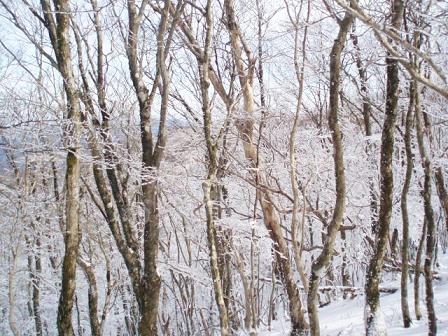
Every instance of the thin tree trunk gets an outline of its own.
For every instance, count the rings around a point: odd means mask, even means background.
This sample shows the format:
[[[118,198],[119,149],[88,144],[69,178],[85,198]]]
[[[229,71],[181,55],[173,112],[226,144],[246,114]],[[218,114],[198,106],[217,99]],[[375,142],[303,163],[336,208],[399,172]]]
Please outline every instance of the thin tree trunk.
[[[207,147],[208,167],[208,174],[207,178],[202,184],[206,214],[207,228],[207,237],[210,259],[210,266],[215,296],[215,300],[219,310],[220,326],[221,336],[227,336],[231,334],[229,325],[228,310],[225,303],[221,273],[220,268],[217,242],[215,221],[217,218],[216,208],[213,201],[217,199],[216,195],[218,186],[217,179],[218,162],[217,153],[217,144],[213,141],[211,124],[212,122],[210,105],[208,91],[210,85],[209,74],[209,68],[212,37],[213,22],[211,0],[208,0],[206,8],[206,37],[204,49],[204,54],[199,65],[201,96],[202,94],[202,104],[204,128],[204,135]]]
[[[417,320],[421,320],[422,316],[420,306],[420,282],[419,282],[421,270],[421,262],[423,251],[424,244],[426,236],[427,225],[427,221],[425,216],[424,220],[421,237],[420,238],[417,252],[415,264],[414,279],[414,307],[416,318]]]
[[[296,78],[298,82],[299,88],[296,104],[296,109],[293,121],[293,125],[290,132],[289,141],[290,173],[290,181],[293,193],[293,207],[291,217],[291,237],[293,248],[293,252],[294,260],[302,282],[305,292],[308,293],[308,279],[302,261],[302,248],[303,240],[298,244],[299,212],[299,188],[296,171],[296,147],[295,143],[299,125],[299,119],[302,108],[302,103],[304,88],[304,79],[305,81],[304,71],[306,55],[306,46],[308,31],[308,26],[311,9],[311,2],[309,0],[307,4],[307,13],[303,39],[300,46],[299,41],[299,32],[301,28],[298,21],[298,17],[300,13],[293,16],[286,1],[287,10],[290,21],[294,28],[294,65]],[[304,224],[306,207],[305,200],[305,191],[304,187],[302,191],[304,200],[303,205],[303,214],[301,224],[301,232],[303,237]],[[301,57],[302,61],[299,66],[299,47],[303,48],[302,49]]]
[[[385,118],[383,127],[381,149],[381,160],[380,171],[381,175],[380,202],[380,208],[378,224],[378,231],[376,237],[376,245],[368,267],[365,288],[366,294],[365,319],[366,335],[370,336],[383,335],[387,332],[382,328],[379,292],[379,285],[381,277],[381,272],[387,245],[393,202],[393,165],[392,165],[394,146],[394,138],[395,124],[397,112],[399,77],[397,60],[390,57],[386,57],[387,70],[386,105]],[[402,0],[394,0],[392,11],[392,26],[397,30],[400,28],[403,16],[404,4]]]
[[[14,336],[20,336],[21,332],[16,320],[16,305],[15,284],[16,280],[15,278],[17,270],[17,258],[19,251],[19,246],[15,246],[11,248],[11,255],[10,266],[8,274],[8,320],[9,326]]]
[[[36,335],[41,336],[43,332],[42,325],[42,320],[40,312],[40,280],[42,269],[42,265],[41,256],[39,255],[41,248],[41,244],[40,239],[38,236],[36,239],[36,246],[37,250],[35,256],[30,258],[34,261],[34,271],[31,270],[32,294],[33,317],[34,317]]]
[[[349,287],[351,286],[350,275],[348,274],[347,267],[347,254],[346,249],[347,245],[346,238],[346,234],[345,230],[341,230],[342,248],[341,247],[342,259],[341,271],[342,283],[343,287]],[[343,294],[343,298],[345,299],[347,298],[347,294],[345,291]]]
[[[361,59],[361,52],[358,41],[358,37],[354,33],[350,35],[356,51],[355,54],[356,63],[360,79],[360,87],[363,101],[362,108],[362,112],[364,124],[365,134],[367,138],[365,151],[368,158],[369,165],[372,170],[376,170],[376,160],[373,151],[375,147],[370,138],[372,136],[371,117],[371,113],[372,107],[368,95],[367,81],[368,81],[366,68]],[[370,201],[370,212],[372,232],[376,233],[378,229],[378,201],[375,187],[374,178],[370,175],[368,180]]]
[[[416,119],[417,141],[424,171],[424,184],[423,193],[425,218],[427,223],[426,248],[426,256],[424,264],[425,283],[426,295],[425,295],[429,326],[429,330],[428,335],[432,336],[437,334],[437,324],[434,306],[434,294],[432,280],[433,282],[433,267],[434,253],[436,238],[436,228],[431,198],[432,186],[432,166],[430,157],[425,145],[423,130],[424,124],[421,107],[419,87],[415,80],[415,109]]]
[[[401,275],[401,307],[404,327],[406,328],[410,327],[411,321],[408,300],[408,272],[409,254],[408,250],[409,244],[409,221],[407,203],[407,198],[412,177],[413,169],[412,139],[413,117],[413,112],[415,104],[415,87],[412,81],[410,84],[409,95],[410,99],[406,119],[406,126],[404,141],[405,141],[406,163],[406,173],[403,187],[401,197],[402,227],[402,239],[401,260],[402,264]]]
[[[257,335],[253,328],[255,319],[254,314],[254,310],[252,290],[250,282],[247,277],[245,273],[244,267],[241,256],[240,257],[240,252],[236,251],[235,256],[237,269],[240,275],[244,293],[245,305],[245,315],[244,322],[246,330],[248,330],[250,335]]]
[[[210,170],[207,179],[203,184],[204,200],[206,209],[207,225],[207,238],[209,247],[210,263],[213,285],[214,285],[215,299],[219,311],[221,335],[226,336],[230,335],[230,331],[227,308],[225,303],[219,267],[216,239],[216,231],[213,213],[213,203],[210,196],[213,180],[216,177],[213,173],[213,169]]]
[[[96,278],[92,266],[81,258],[78,258],[78,263],[81,267],[87,279],[89,285],[88,292],[88,299],[89,315],[91,331],[92,336],[101,336],[101,328],[100,323],[98,317],[98,294]]]
[[[445,227],[448,233],[448,193],[445,186],[445,181],[442,169],[441,167],[437,167],[434,172],[437,191],[438,196],[444,212],[445,218]]]
[[[269,298],[268,323],[268,330],[271,331],[271,322],[276,319],[275,301],[276,283],[276,275],[275,277],[276,269],[276,262],[277,261],[273,260],[271,270],[271,282],[272,286]]]
[[[342,134],[338,121],[339,115],[339,96],[341,64],[341,57],[346,41],[347,35],[354,20],[353,16],[347,11],[339,25],[340,29],[337,37],[334,42],[330,55],[330,100],[329,104],[330,108],[328,119],[329,127],[332,133],[333,147],[334,147],[333,156],[335,169],[336,191],[336,199],[332,219],[327,228],[326,239],[321,253],[312,264],[308,296],[308,311],[311,335],[315,336],[320,336],[320,330],[317,305],[317,301],[320,278],[323,271],[329,265],[333,252],[333,248],[336,237],[342,222],[345,209],[345,179]]]

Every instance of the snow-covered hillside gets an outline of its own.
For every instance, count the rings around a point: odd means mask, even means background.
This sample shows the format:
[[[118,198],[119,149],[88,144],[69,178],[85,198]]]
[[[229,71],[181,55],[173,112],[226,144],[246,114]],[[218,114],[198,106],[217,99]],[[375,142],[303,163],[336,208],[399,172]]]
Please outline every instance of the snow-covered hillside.
[[[320,309],[320,314],[321,336],[349,336],[364,335],[364,296],[359,296],[354,299],[336,301]],[[422,336],[428,334],[428,330],[424,299],[424,284],[422,276],[420,287],[421,308],[423,315],[423,319],[419,321],[415,320],[414,305],[410,305],[411,315],[413,319],[411,328],[404,329],[402,323],[400,300],[400,291],[390,294],[383,294],[381,297],[381,307],[389,336]],[[434,281],[435,305],[438,323],[438,335],[444,336],[448,335],[448,253],[440,256],[439,266],[440,280]],[[271,331],[265,330],[261,331],[259,336],[276,336],[287,335],[289,330],[289,322],[283,321],[275,321],[272,326]],[[386,287],[395,287],[399,288],[399,278],[395,281],[390,281],[383,284]],[[411,285],[409,288],[409,298],[411,304],[414,293]]]

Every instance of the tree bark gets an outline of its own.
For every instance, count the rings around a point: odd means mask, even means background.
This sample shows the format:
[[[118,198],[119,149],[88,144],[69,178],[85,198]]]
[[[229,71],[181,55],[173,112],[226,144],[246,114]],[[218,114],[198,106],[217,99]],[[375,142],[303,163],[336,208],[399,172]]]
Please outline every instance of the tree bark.
[[[356,63],[360,79],[360,89],[363,101],[362,107],[362,111],[365,133],[367,138],[365,151],[368,158],[369,165],[372,170],[376,170],[376,159],[373,154],[375,146],[372,142],[370,138],[372,135],[371,116],[372,106],[368,96],[369,92],[368,93],[367,81],[368,81],[366,68],[361,59],[361,52],[358,41],[358,37],[354,33],[350,35],[356,51],[355,54]],[[375,234],[378,229],[378,199],[374,179],[372,175],[370,175],[368,185],[369,183],[370,212],[372,232]]]
[[[376,235],[376,245],[368,267],[365,288],[366,294],[365,319],[366,335],[371,336],[387,334],[381,326],[381,317],[379,291],[379,286],[381,275],[381,271],[387,246],[393,202],[393,168],[392,164],[394,147],[394,134],[397,111],[399,79],[399,70],[397,60],[390,57],[386,57],[387,70],[386,105],[384,125],[383,126],[381,148],[381,159],[380,172],[381,176],[380,191],[380,207],[378,225],[378,231]],[[400,28],[403,16],[404,4],[402,0],[394,0],[392,10],[392,26],[397,30]]]
[[[428,335],[432,336],[437,334],[437,324],[434,306],[434,294],[432,282],[433,280],[433,266],[436,231],[436,227],[432,205],[431,195],[432,191],[432,165],[430,157],[425,144],[423,131],[424,125],[423,117],[421,107],[420,95],[418,83],[415,80],[415,105],[417,140],[420,154],[424,171],[424,185],[422,193],[424,202],[424,212],[427,225],[426,246],[426,256],[424,264],[425,286],[425,295],[429,326]]]
[[[420,282],[421,262],[423,251],[424,244],[426,236],[427,221],[425,217],[424,220],[421,237],[420,238],[417,252],[415,264],[414,291],[414,307],[416,318],[417,320],[421,320],[422,316],[420,306]]]
[[[79,188],[80,162],[78,156],[79,148],[80,126],[81,117],[77,87],[72,68],[69,35],[70,7],[68,0],[54,0],[55,11],[52,10],[49,0],[42,0],[41,5],[44,15],[46,27],[56,56],[58,68],[64,82],[64,89],[67,100],[67,119],[68,123],[64,135],[68,150],[66,162],[66,211],[66,219],[64,236],[65,244],[65,250],[62,268],[62,285],[58,308],[57,326],[60,335],[73,335],[74,333],[71,319],[76,282],[76,262],[78,254],[79,238]],[[52,17],[54,11],[56,20]]]
[[[98,295],[97,284],[95,274],[91,264],[85,261],[81,258],[78,258],[78,263],[81,267],[86,277],[89,286],[88,291],[88,301],[89,315],[91,331],[91,336],[101,336],[101,329],[100,322],[98,318]]]
[[[207,228],[207,238],[209,250],[210,262],[210,266],[216,302],[219,312],[221,336],[230,336],[228,312],[224,297],[222,279],[219,260],[220,258],[218,248],[215,222],[218,216],[214,203],[218,186],[217,179],[218,162],[217,151],[217,144],[213,140],[211,124],[212,122],[210,105],[208,91],[210,85],[209,74],[209,68],[212,37],[213,22],[211,0],[208,0],[206,8],[206,36],[203,56],[199,63],[200,86],[201,90],[204,130],[204,135],[207,147],[208,169],[207,179],[202,184],[206,214]]]
[[[446,189],[444,175],[441,167],[437,167],[434,172],[437,191],[438,196],[444,212],[445,218],[445,227],[448,233],[448,193]]]
[[[329,127],[332,133],[333,147],[333,157],[335,169],[336,191],[336,199],[331,222],[328,224],[326,238],[322,251],[312,265],[311,274],[309,283],[308,302],[308,311],[311,335],[316,336],[320,336],[320,330],[317,303],[318,292],[321,275],[324,269],[328,266],[332,256],[334,243],[343,219],[345,208],[345,176],[342,135],[339,124],[339,96],[341,76],[341,57],[346,41],[347,36],[354,19],[350,13],[346,12],[345,16],[339,24],[340,29],[337,37],[334,42],[330,55],[330,99],[329,103],[330,109],[328,117],[328,121]]]
[[[139,324],[139,331],[142,336],[152,336],[157,335],[157,324],[161,279],[157,269],[157,264],[159,245],[159,215],[158,202],[159,192],[158,173],[166,145],[166,123],[168,108],[168,102],[170,86],[170,78],[166,64],[171,35],[165,42],[165,36],[168,26],[169,12],[172,5],[170,0],[164,2],[164,6],[161,10],[161,17],[157,32],[156,76],[150,93],[143,80],[143,72],[138,56],[138,36],[145,10],[148,1],[143,1],[137,11],[135,0],[128,0],[128,36],[126,48],[130,75],[139,104],[143,172],[142,183],[142,190],[145,213],[144,223],[143,252],[144,257],[142,277],[140,285],[140,294],[139,308],[141,316]],[[159,129],[155,143],[152,135],[151,115],[152,104],[157,88],[161,93]],[[174,29],[178,17],[174,14],[170,30]],[[177,15],[182,7],[181,0],[176,8]]]
[[[409,328],[412,320],[410,316],[408,300],[408,282],[409,244],[409,220],[407,204],[407,199],[413,172],[412,136],[413,120],[413,112],[415,104],[415,87],[413,82],[411,82],[409,92],[409,104],[406,117],[405,130],[405,135],[404,139],[405,143],[406,161],[406,173],[403,187],[401,197],[402,227],[402,239],[401,260],[402,264],[401,275],[401,306],[403,322],[405,328]]]

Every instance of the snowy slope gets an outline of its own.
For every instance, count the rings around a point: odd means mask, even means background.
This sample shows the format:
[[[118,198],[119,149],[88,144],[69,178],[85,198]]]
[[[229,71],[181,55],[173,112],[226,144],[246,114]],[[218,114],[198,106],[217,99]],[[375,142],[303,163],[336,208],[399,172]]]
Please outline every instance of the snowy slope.
[[[321,336],[334,336],[338,335],[342,336],[363,335],[364,333],[363,317],[364,313],[364,297],[360,296],[352,300],[340,300],[320,309],[320,314]],[[424,297],[424,290],[423,277],[421,277],[421,291],[420,295],[423,318],[421,321],[416,321],[415,317],[413,301],[413,289],[411,283],[409,287],[409,301],[411,316],[413,320],[411,328],[406,329],[402,327],[400,299],[400,291],[393,294],[383,294],[381,297],[381,305],[388,331],[388,336],[404,336],[410,335],[414,336],[427,335],[427,324]],[[448,254],[440,256],[440,264],[438,270],[441,276],[441,281],[434,281],[434,285],[435,297],[434,301],[438,323],[438,335],[444,336],[448,336]],[[288,335],[288,322],[284,322],[276,321],[273,325],[272,331],[262,330],[259,335],[268,336]],[[399,287],[399,279],[393,282],[389,282],[384,286]]]

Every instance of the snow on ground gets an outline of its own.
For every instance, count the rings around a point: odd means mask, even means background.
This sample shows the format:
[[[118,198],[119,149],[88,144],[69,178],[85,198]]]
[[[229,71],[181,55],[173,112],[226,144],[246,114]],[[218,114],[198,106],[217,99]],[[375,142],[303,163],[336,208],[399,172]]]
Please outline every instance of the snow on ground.
[[[353,336],[364,335],[364,296],[359,296],[352,300],[342,300],[334,302],[327,306],[320,309],[320,316],[321,336]],[[414,306],[413,301],[413,283],[409,283],[409,303],[411,315],[413,322],[411,327],[406,329],[402,327],[400,296],[399,290],[393,294],[383,294],[381,297],[381,307],[388,330],[388,336],[419,336],[426,335],[428,331],[424,298],[424,290],[423,277],[421,277],[420,291],[421,309],[423,315],[423,319],[419,321],[415,320]],[[434,286],[435,296],[434,301],[438,323],[438,335],[444,336],[448,336],[448,254],[440,256],[438,272],[441,276],[441,280],[434,280]],[[287,321],[274,321],[272,331],[261,330],[259,335],[266,336],[279,336],[288,334],[289,325]],[[399,275],[396,280],[383,284],[386,287],[399,287]]]

